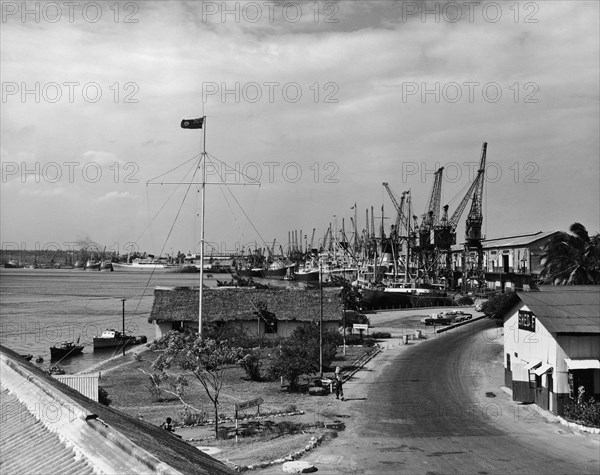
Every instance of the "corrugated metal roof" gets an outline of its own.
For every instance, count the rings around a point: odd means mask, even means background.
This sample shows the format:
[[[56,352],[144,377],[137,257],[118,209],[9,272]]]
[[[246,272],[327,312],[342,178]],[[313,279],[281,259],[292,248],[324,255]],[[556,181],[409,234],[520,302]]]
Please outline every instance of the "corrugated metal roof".
[[[518,247],[531,245],[537,241],[547,238],[560,231],[543,232],[539,232],[530,234],[512,236],[483,240],[482,245],[484,249],[487,249],[501,247]]]
[[[78,391],[85,396],[94,401],[98,402],[99,385],[100,373],[92,373],[94,374],[72,375],[53,375],[54,378],[61,382]]]
[[[543,240],[559,232],[559,231],[544,232],[540,231],[539,232],[527,234],[510,236],[488,239],[482,241],[482,247],[485,249],[522,247],[526,247],[531,245],[538,241]],[[459,243],[451,246],[451,250],[454,252],[458,252],[464,250],[464,243]]]
[[[35,420],[45,427],[51,422],[53,431],[38,428],[34,425],[24,427],[20,421],[21,413],[13,425],[2,422],[0,450],[2,454],[1,473],[95,473],[104,471],[110,473],[138,473],[159,472],[164,473],[229,474],[235,473],[221,462],[206,454],[161,428],[122,412],[90,400],[77,391],[53,378],[11,350],[0,345],[0,363],[2,367],[2,389],[8,388],[28,412],[27,407],[41,407],[42,422],[39,414],[32,414]],[[76,446],[83,455],[79,456],[95,467],[95,472],[86,472],[85,467],[72,469],[70,465],[62,465],[64,460],[51,458],[42,442],[46,432],[58,434],[67,444]],[[14,436],[7,435],[5,426],[12,426],[20,430],[27,429],[17,444],[22,448],[20,466],[15,470],[6,470],[4,459],[7,452],[5,444],[14,444]],[[48,421],[54,413],[47,415],[42,411],[55,407],[66,409],[57,421]],[[47,462],[40,470],[32,468],[40,460]],[[40,400],[41,396],[50,403],[31,403]],[[2,417],[8,406],[2,402]],[[113,468],[106,470],[107,464],[112,464]]]
[[[26,406],[20,402],[17,396],[3,386],[0,395],[0,407],[2,407],[2,430],[0,430],[0,442],[1,464],[2,474],[46,473],[82,475],[96,473],[88,460],[77,455],[74,450],[70,447],[55,434],[48,430],[40,420],[30,413]]]
[[[556,333],[600,333],[600,286],[596,287],[586,286],[580,288],[573,287],[558,287],[552,291],[546,289],[542,292],[519,292],[518,296],[522,301],[534,314],[549,332]]]

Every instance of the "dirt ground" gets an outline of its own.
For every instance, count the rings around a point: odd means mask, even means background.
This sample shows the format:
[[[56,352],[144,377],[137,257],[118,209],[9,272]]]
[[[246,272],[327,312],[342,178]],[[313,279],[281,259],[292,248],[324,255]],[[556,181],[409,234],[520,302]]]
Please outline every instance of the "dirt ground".
[[[136,347],[127,352],[127,356],[115,358],[87,371],[101,371],[101,386],[106,390],[113,401],[110,406],[158,425],[168,417],[179,423],[174,433],[195,446],[232,466],[247,466],[284,458],[292,453],[303,450],[317,439],[321,445],[344,435],[344,430],[349,421],[344,406],[349,403],[336,399],[334,393],[316,397],[305,393],[290,393],[277,381],[256,383],[247,380],[242,369],[238,367],[230,369],[220,397],[220,414],[227,418],[220,422],[220,435],[227,434],[227,438],[215,439],[214,424],[210,423],[191,427],[181,427],[183,403],[174,397],[168,397],[162,402],[154,402],[147,388],[148,376],[139,369],[151,372],[150,366],[155,356],[144,347]],[[435,328],[422,325],[419,318],[444,309],[414,309],[401,311],[385,311],[369,314],[371,331],[389,332],[393,338],[379,340],[379,346],[384,349],[404,345],[406,334],[411,338],[435,338]],[[346,375],[357,369],[352,366],[357,358],[370,349],[360,347],[348,347],[344,357],[341,347],[331,367],[340,366]],[[214,419],[212,405],[196,382],[197,387],[186,389],[186,398],[195,407],[205,410],[209,419]],[[235,437],[234,404],[260,397],[264,401],[260,408],[261,417],[257,418],[257,407],[252,407],[238,414],[249,418],[238,421],[238,436],[237,443]],[[325,377],[334,375],[325,373]]]

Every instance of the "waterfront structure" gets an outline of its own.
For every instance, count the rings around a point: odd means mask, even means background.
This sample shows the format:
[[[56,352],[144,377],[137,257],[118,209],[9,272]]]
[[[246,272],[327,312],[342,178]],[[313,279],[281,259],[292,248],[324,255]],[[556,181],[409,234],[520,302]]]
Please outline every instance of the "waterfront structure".
[[[203,291],[203,322],[214,327],[238,330],[252,336],[288,336],[300,325],[320,321],[321,305],[323,313],[323,330],[337,329],[341,323],[343,312],[342,288],[324,288],[322,300],[319,289],[266,289],[217,287]],[[198,287],[155,287],[154,300],[150,316],[148,321],[155,324],[156,333],[154,337],[159,338],[169,331],[191,329],[198,332]]]
[[[482,240],[483,258],[483,268],[485,279],[485,287],[490,290],[496,290],[503,291],[507,289],[529,290],[536,287],[542,267],[541,259],[546,245],[559,231],[545,232],[540,232]],[[465,266],[469,269],[477,262],[477,253],[473,251],[465,254],[463,244],[452,246],[452,269],[458,279],[462,276]]]
[[[594,396],[597,400],[600,393],[600,286],[540,286],[541,291],[517,292],[518,302],[503,314],[505,386],[511,389],[514,401],[533,403],[556,414],[561,414],[565,400],[578,400],[579,388],[583,386],[586,397]]]
[[[85,474],[108,473],[150,473],[179,474],[188,473],[212,475],[236,473],[222,463],[164,429],[89,399],[70,387],[50,376],[18,354],[0,345],[0,371],[2,375],[0,397],[3,418],[0,433],[0,444],[2,448],[2,473],[44,473],[63,474],[70,473]]]

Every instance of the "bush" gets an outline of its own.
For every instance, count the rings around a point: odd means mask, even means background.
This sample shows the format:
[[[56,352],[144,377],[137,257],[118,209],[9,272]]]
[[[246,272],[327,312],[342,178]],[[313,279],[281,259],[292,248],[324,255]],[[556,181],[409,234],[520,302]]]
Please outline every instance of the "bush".
[[[243,357],[239,364],[243,368],[250,380],[260,382],[258,381],[262,381],[261,371],[262,363],[259,350],[251,350]]]
[[[367,347],[374,346],[375,342],[373,335],[368,335],[362,336],[358,334],[352,334],[346,336],[346,345],[361,345]]]
[[[345,317],[345,321],[344,323],[346,328],[351,327],[355,324],[370,324],[369,318],[366,315],[357,313],[349,312],[348,313]]]
[[[307,324],[298,327],[292,332],[291,336],[282,343],[278,351],[274,352],[272,364],[269,370],[271,378],[283,377],[288,381],[290,390],[299,390],[300,377],[318,373],[320,369],[320,363],[319,326],[315,324]],[[336,353],[339,334],[330,331],[323,334],[323,340],[322,351],[324,368],[330,365]]]
[[[99,386],[98,389],[98,401],[102,404],[108,406],[110,405],[112,401],[109,397],[108,393],[103,387]]]
[[[588,401],[582,401],[580,404],[574,401],[570,401],[565,404],[563,408],[563,413],[565,418],[573,422],[577,422],[587,426],[600,428],[600,401],[596,401],[593,397]]]
[[[469,306],[474,304],[474,302],[472,298],[468,296],[462,296],[457,300],[458,305]]]
[[[515,292],[511,291],[506,291],[505,293],[497,294],[482,304],[482,312],[488,317],[496,316],[496,318],[501,318],[503,313],[508,310],[519,301]]]
[[[183,410],[178,413],[179,421],[181,426],[194,426],[204,424],[208,419],[208,414],[206,411],[196,412],[192,411],[186,406],[184,406]]]
[[[373,332],[373,333],[369,335],[374,339],[384,339],[391,338],[391,333],[387,332]]]

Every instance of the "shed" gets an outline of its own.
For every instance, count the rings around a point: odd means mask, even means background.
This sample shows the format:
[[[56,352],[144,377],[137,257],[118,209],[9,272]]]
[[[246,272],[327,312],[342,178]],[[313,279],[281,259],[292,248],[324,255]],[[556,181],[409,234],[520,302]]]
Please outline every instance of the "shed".
[[[310,322],[319,322],[322,305],[324,329],[336,329],[340,324],[343,314],[342,288],[322,288],[322,299],[320,289],[264,289],[242,288],[216,288],[203,290],[203,324],[212,324],[218,326],[236,328],[250,335],[265,336],[289,336],[297,326]],[[198,330],[199,295],[197,287],[155,287],[154,300],[149,320],[156,325],[156,339],[171,330],[181,330],[187,328]]]
[[[578,388],[584,386],[587,397],[600,394],[600,286],[547,286],[538,291],[518,292],[518,303],[504,314],[504,351],[505,385],[513,390],[513,401],[532,402],[556,414],[562,414],[562,406],[568,399],[577,400]]]

